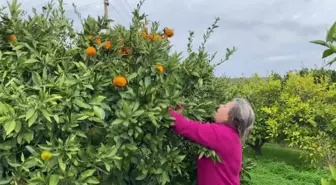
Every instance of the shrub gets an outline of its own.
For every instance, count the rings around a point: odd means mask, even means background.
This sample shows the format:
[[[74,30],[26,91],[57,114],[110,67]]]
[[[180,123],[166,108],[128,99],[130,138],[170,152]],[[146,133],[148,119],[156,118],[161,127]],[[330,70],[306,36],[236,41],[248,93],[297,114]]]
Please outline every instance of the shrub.
[[[255,166],[254,162],[250,159],[248,158],[244,158],[243,161],[243,166],[242,168],[240,177],[241,179],[240,181],[241,185],[249,185],[251,182],[251,177],[250,173],[253,169]]]
[[[170,47],[169,37],[174,36],[173,29],[167,28],[160,30],[158,22],[153,22],[151,31],[144,28],[148,23],[145,14],[140,14],[141,1],[134,12],[133,22],[128,29],[120,25],[110,28],[108,20],[89,17],[83,21],[83,31],[76,33],[73,28],[72,22],[65,17],[62,0],[59,1],[59,7],[55,10],[51,3],[44,7],[41,16],[35,12],[25,20],[19,3],[15,0],[8,4],[10,15],[1,11],[0,31],[1,35],[0,48],[0,131],[2,135],[0,139],[0,166],[3,170],[1,184],[26,184],[39,185],[74,184],[78,185],[89,184],[144,184],[148,185],[161,184],[191,184],[196,178],[191,175],[195,167],[193,155],[199,154],[208,156],[218,160],[215,153],[184,140],[172,132],[170,128],[172,119],[168,114],[167,107],[183,104],[185,108],[185,114],[192,119],[209,121],[218,103],[215,97],[221,92],[213,85],[216,83],[213,71],[218,64],[212,65],[207,53],[204,46],[210,35],[217,26],[218,18],[204,36],[204,41],[196,53],[191,48],[193,33],[191,32],[188,47],[189,54],[184,60],[179,53],[170,54]],[[236,49],[229,50],[223,63]],[[108,30],[102,34],[102,29]]]
[[[336,93],[335,84],[330,84],[330,78],[325,77],[324,79],[321,78],[319,83],[314,83],[316,79],[312,73],[304,76],[294,73],[290,73],[288,79],[285,83],[283,89],[280,99],[281,103],[278,110],[282,110],[276,114],[276,119],[279,124],[279,129],[280,129],[291,146],[298,147],[301,149],[306,151],[308,155],[306,155],[312,164],[327,164],[335,155],[335,135],[333,123],[336,113],[334,102],[335,94]]]
[[[274,116],[272,112],[275,109],[271,109],[274,105],[278,104],[279,97],[281,93],[281,80],[274,79],[272,75],[267,79],[259,77],[258,75],[255,75],[251,78],[247,79],[243,79],[239,81],[235,84],[237,87],[239,96],[243,97],[249,100],[252,105],[256,115],[256,119],[255,124],[247,142],[247,145],[251,147],[255,151],[257,155],[261,155],[261,149],[264,144],[275,137],[275,136],[279,131],[274,123]]]

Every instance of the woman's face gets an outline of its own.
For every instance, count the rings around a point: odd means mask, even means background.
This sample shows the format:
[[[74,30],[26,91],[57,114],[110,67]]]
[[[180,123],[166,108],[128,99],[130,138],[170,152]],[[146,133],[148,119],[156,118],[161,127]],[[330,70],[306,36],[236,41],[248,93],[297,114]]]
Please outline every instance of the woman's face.
[[[214,118],[215,116],[215,121],[218,123],[227,123],[229,118],[229,114],[228,116],[230,110],[232,106],[232,102],[229,102],[225,104],[220,104],[218,109],[217,112],[216,111]]]

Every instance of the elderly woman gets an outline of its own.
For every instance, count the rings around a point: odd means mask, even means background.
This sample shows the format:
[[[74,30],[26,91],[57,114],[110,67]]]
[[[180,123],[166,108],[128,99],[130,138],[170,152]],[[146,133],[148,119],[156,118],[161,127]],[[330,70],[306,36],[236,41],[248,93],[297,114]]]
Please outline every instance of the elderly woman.
[[[254,112],[249,102],[244,99],[236,98],[230,102],[220,105],[214,117],[216,123],[210,124],[202,124],[199,122],[189,120],[170,108],[170,113],[175,119],[173,128],[176,133],[199,144],[214,150],[221,157],[222,161],[214,163],[211,159],[204,157],[198,160],[197,169],[197,185],[240,185],[240,178],[239,174],[242,166],[242,146],[241,141],[245,139],[253,126],[255,117]]]

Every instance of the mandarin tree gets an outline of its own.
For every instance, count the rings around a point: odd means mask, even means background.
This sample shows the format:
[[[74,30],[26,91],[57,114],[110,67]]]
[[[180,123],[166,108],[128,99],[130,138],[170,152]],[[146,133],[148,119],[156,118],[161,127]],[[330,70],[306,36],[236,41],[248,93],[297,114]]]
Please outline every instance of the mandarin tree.
[[[277,111],[276,107],[278,103],[282,88],[281,80],[277,79],[272,75],[267,78],[262,78],[255,74],[252,78],[239,80],[235,85],[237,86],[238,95],[245,98],[249,100],[253,107],[256,115],[256,119],[255,124],[248,141],[245,143],[249,146],[255,151],[257,155],[261,155],[261,149],[263,145],[273,139],[274,134],[280,132],[277,128],[274,120],[272,111]]]
[[[44,185],[69,184],[73,185],[94,184],[111,184],[118,185],[135,184],[139,185],[174,184],[191,184],[195,179],[192,175],[195,159],[189,156],[200,154],[210,156],[215,160],[219,160],[214,152],[188,142],[175,134],[170,128],[172,120],[168,113],[167,107],[182,104],[185,108],[184,112],[189,118],[210,121],[217,104],[216,96],[221,92],[214,87],[215,81],[213,70],[219,64],[211,65],[213,57],[209,59],[204,46],[206,41],[217,26],[218,18],[204,36],[205,39],[198,51],[191,50],[192,33],[190,39],[188,54],[183,60],[180,53],[171,53],[169,37],[173,37],[173,30],[159,28],[158,22],[153,22],[151,31],[144,27],[149,23],[145,14],[140,14],[141,1],[134,11],[132,24],[128,28],[118,25],[109,28],[109,20],[89,18],[83,21],[83,30],[76,34],[70,20],[65,17],[62,0],[60,0],[58,8],[53,8],[52,3],[44,6],[42,14],[35,12],[27,18],[23,18],[23,13],[20,9],[20,4],[15,0],[8,4],[9,14],[1,11],[0,31],[1,35],[0,70],[0,132],[2,136],[0,140],[1,176],[0,184],[21,184]],[[7,42],[11,34],[17,35],[15,42]],[[228,51],[224,62],[234,52],[235,48]],[[155,35],[164,36],[167,33],[168,38],[156,39]],[[153,39],[148,39],[146,35],[153,35]]]
[[[289,73],[288,78],[284,83],[280,98],[280,103],[277,107],[278,112],[272,112],[278,129],[282,135],[289,144],[289,146],[298,147],[308,153],[308,159],[314,164],[331,162],[335,160],[336,143],[335,126],[335,121],[336,111],[335,107],[336,87],[336,83],[330,83],[331,79],[328,77],[319,78],[317,83],[317,78],[313,72],[304,75],[297,73]]]
[[[241,80],[236,83],[238,90],[238,95],[247,98],[252,104],[256,113],[256,121],[255,126],[247,143],[257,154],[261,154],[261,148],[264,143],[270,141],[274,141],[282,143],[286,143],[291,147],[299,148],[305,151],[304,157],[314,164],[320,163],[331,162],[335,159],[335,116],[336,112],[335,105],[335,84],[331,82],[329,75],[320,75],[314,70],[309,71],[299,71],[296,73],[290,72],[282,79],[272,75],[266,78],[262,78],[255,76],[249,79]]]

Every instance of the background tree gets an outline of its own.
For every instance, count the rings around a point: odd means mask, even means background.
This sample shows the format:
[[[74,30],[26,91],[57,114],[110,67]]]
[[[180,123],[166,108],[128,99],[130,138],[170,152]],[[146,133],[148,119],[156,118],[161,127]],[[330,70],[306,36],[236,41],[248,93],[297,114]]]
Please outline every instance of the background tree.
[[[255,74],[252,78],[241,80],[237,83],[238,95],[248,99],[252,105],[255,112],[256,116],[255,124],[248,141],[245,143],[249,146],[255,151],[257,155],[261,155],[261,149],[264,144],[272,139],[279,131],[272,115],[274,111],[277,111],[276,107],[275,107],[278,103],[282,88],[281,84],[281,80],[276,79],[271,76],[268,78],[262,78]]]
[[[318,79],[319,83],[315,83],[317,78],[314,73],[311,72],[306,75],[293,73],[289,73],[289,77],[285,83],[280,98],[280,108],[278,112],[274,114],[282,132],[289,143],[289,146],[294,146],[304,150],[309,151],[309,157],[312,163],[317,163],[329,157],[334,156],[334,136],[332,132],[334,129],[333,119],[335,118],[335,104],[334,106],[336,91],[335,84],[330,83],[330,78],[327,77]]]

